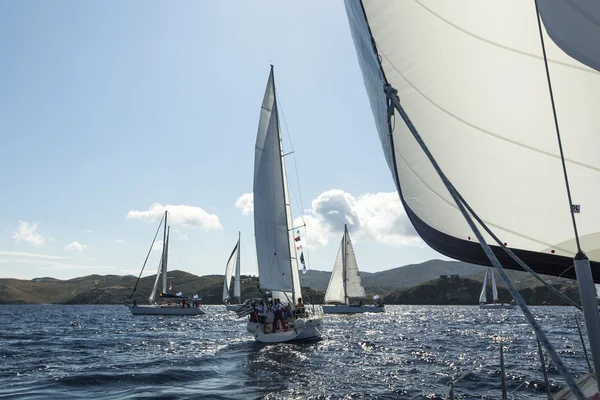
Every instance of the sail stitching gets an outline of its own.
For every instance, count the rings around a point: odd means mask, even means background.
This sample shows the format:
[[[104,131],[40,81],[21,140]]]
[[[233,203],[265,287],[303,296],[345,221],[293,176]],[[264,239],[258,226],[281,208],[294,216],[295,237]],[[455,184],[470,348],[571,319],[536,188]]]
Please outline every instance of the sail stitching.
[[[560,155],[549,152],[539,149],[533,147],[502,136],[498,134],[476,125],[456,115],[435,102],[408,80],[390,60],[380,48],[379,51],[395,71],[403,78],[406,83],[410,86],[426,100],[441,111],[460,122],[476,130],[506,142],[553,158],[560,159]],[[600,173],[600,167],[596,167],[582,162],[567,158],[565,158],[565,161]]]
[[[520,50],[510,47],[501,44],[479,36],[460,27],[436,13],[417,0],[413,0],[419,5],[433,15],[442,21],[456,29],[473,38],[479,40],[496,47],[512,52],[539,60],[543,60],[543,57]],[[548,62],[569,68],[576,69],[585,72],[595,74],[600,74],[599,72],[589,68],[549,59]]]

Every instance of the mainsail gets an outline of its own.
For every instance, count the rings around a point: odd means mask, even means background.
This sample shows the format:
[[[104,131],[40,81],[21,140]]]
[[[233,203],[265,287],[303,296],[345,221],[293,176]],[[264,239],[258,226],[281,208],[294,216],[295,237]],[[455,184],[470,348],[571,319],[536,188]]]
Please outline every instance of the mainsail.
[[[295,246],[291,236],[291,215],[281,140],[273,71],[272,66],[262,105],[256,142],[253,191],[254,201],[254,222],[259,278],[261,289],[270,291],[283,302],[293,302],[300,294],[300,282],[298,273]]]
[[[344,237],[346,241],[345,271],[346,279],[346,296],[349,298],[357,298],[366,297],[366,295],[359,272],[355,254],[350,236],[346,226],[345,229],[345,233]]]
[[[402,106],[450,181],[495,234],[536,272],[574,278],[573,259],[577,249],[565,186],[537,21],[535,2],[518,0],[491,2],[473,0],[451,1],[345,0],[347,13],[372,110],[385,155],[408,216],[420,235],[431,247],[450,257],[478,264],[490,264],[447,190],[396,111],[390,107],[384,89],[387,83],[396,89]],[[592,184],[600,179],[599,136],[600,72],[600,8],[596,2],[572,1],[539,1],[544,40],[572,196],[581,246],[591,261],[594,281],[600,283],[600,202],[600,186]],[[521,269],[496,246],[492,246],[503,266]],[[496,244],[486,233],[485,242]]]

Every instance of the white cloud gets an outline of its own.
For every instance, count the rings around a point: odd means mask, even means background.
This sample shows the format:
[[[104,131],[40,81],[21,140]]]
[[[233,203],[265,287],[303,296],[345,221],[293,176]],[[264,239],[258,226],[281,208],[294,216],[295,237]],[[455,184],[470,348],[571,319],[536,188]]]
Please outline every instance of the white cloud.
[[[68,251],[74,251],[81,252],[87,249],[87,245],[79,243],[78,241],[74,241],[65,246],[65,250]]]
[[[44,244],[45,240],[44,236],[37,231],[37,224],[33,223],[31,224],[25,221],[19,221],[19,225],[17,230],[13,234],[13,239],[18,242],[22,240],[31,244],[35,247],[40,247]]]
[[[114,241],[118,244],[121,244],[125,242],[125,240],[123,239],[117,239]]]
[[[34,258],[53,259],[64,259],[68,257],[39,254],[34,253],[18,252],[0,251],[0,256],[5,256],[12,257],[10,256],[19,257],[30,257]]]
[[[313,200],[310,208],[303,217],[296,217],[293,224],[296,227],[306,224],[306,230],[301,230],[302,243],[310,248],[316,248],[326,246],[332,238],[341,235],[346,223],[355,242],[361,240],[370,240],[396,247],[406,245],[423,245],[422,241],[414,229],[396,192],[368,193],[355,197],[349,193],[336,189],[332,189],[322,193]],[[235,205],[242,210],[242,214],[247,215],[253,212],[252,193],[246,193],[238,198]]]
[[[307,241],[312,248],[326,245],[332,235],[340,235],[343,231],[344,224],[346,224],[355,241],[364,239],[376,241],[396,247],[404,245],[423,245],[422,241],[412,226],[396,192],[370,193],[361,195],[356,198],[350,194],[341,190],[333,189],[322,193],[311,203],[311,207],[304,219],[307,226]],[[296,218],[294,225],[297,226],[302,224],[301,218]]]
[[[162,240],[158,240],[153,243],[152,248],[153,251],[162,251],[163,246],[163,242]]]
[[[217,215],[207,213],[206,211],[199,207],[180,205],[168,205],[164,206],[158,203],[153,203],[147,211],[130,210],[127,214],[126,219],[139,219],[150,222],[156,221],[160,221],[167,209],[169,213],[169,223],[173,225],[186,226],[194,228],[202,228],[206,230],[218,229],[222,229],[222,226]]]
[[[238,198],[235,203],[235,207],[241,209],[242,214],[246,216],[251,215],[253,211],[253,194],[251,193],[245,193]]]
[[[92,233],[95,231],[92,229],[84,229],[83,232],[86,233]]]

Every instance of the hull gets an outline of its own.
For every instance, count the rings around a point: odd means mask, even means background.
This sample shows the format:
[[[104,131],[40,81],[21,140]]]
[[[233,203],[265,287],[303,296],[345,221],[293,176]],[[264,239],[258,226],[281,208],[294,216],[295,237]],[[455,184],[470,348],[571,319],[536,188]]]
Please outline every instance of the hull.
[[[247,326],[247,330],[252,334],[256,341],[263,343],[277,343],[294,342],[318,340],[322,337],[322,317],[316,317],[305,320],[301,319],[288,323],[288,331],[278,331],[271,333],[265,333],[265,324],[256,322],[248,322]]]
[[[508,304],[481,304],[479,305],[480,309],[513,309],[517,306],[509,304]]]
[[[227,304],[226,306],[226,310],[229,311],[238,311],[239,308],[241,308],[242,304]]]
[[[139,305],[135,306],[127,306],[133,315],[200,315],[205,315],[205,312],[198,308],[186,308],[171,306],[149,305]]]
[[[346,314],[369,313],[381,313],[386,311],[384,306],[379,307],[377,306],[365,306],[367,305],[359,306],[335,305],[323,305],[322,308],[324,314]]]

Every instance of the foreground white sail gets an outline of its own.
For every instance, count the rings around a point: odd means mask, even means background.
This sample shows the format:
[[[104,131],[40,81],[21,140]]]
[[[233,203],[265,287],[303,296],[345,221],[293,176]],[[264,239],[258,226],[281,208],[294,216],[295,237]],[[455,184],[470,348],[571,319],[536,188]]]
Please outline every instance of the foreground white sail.
[[[204,311],[199,308],[199,301],[196,296],[190,300],[187,296],[169,294],[167,288],[168,247],[169,243],[169,230],[167,223],[168,214],[165,210],[164,219],[163,250],[154,285],[148,299],[150,304],[144,305],[139,305],[134,301],[133,305],[128,305],[130,312],[134,315],[204,315]],[[159,300],[156,299],[156,292],[158,287],[159,281],[162,281],[162,290],[159,294]]]
[[[270,292],[273,299],[278,298],[293,309],[301,295],[296,250],[291,234],[292,228],[292,220],[280,131],[273,70],[272,65],[262,105],[255,149],[254,184],[253,190],[254,202],[254,225],[260,287],[262,291]],[[305,314],[288,322],[288,332],[278,331],[269,333],[268,323],[248,322],[247,329],[257,341],[271,343],[317,339],[321,337],[322,323],[322,314],[307,305]]]
[[[501,267],[519,269],[524,262],[535,272],[570,278],[577,277],[596,377],[594,394],[600,381],[600,325],[593,282],[600,282],[600,186],[593,183],[600,179],[600,135],[596,134],[600,123],[600,23],[600,8],[597,1],[579,0],[559,1],[483,1],[473,0],[447,1],[345,0],[346,8],[357,54],[383,150],[405,210],[420,236],[433,248],[452,258],[483,265],[492,265],[502,276],[523,313],[574,396],[585,399],[567,368]]]
[[[494,272],[493,268],[488,267],[485,273],[479,300],[479,307],[482,309],[511,309],[515,308],[515,304],[506,304],[499,301],[497,289]],[[487,298],[487,280],[489,274],[491,277],[492,293],[493,299],[492,303],[488,303]]]
[[[240,262],[240,237],[241,233],[239,233],[238,241],[231,254],[226,265],[226,269],[225,274],[223,290],[223,301],[226,305],[226,309],[229,311],[237,311],[241,306],[241,295]],[[230,285],[232,276],[234,277],[233,292],[233,299],[237,299],[237,304],[231,304],[232,296],[230,296]]]
[[[344,225],[344,232],[326,292],[325,297],[325,303],[334,303],[322,306],[324,314],[350,314],[370,312],[385,312],[384,305],[364,305],[362,300],[357,304],[350,304],[350,298],[361,299],[366,298],[366,294],[361,280],[355,254],[349,233],[346,225]]]

